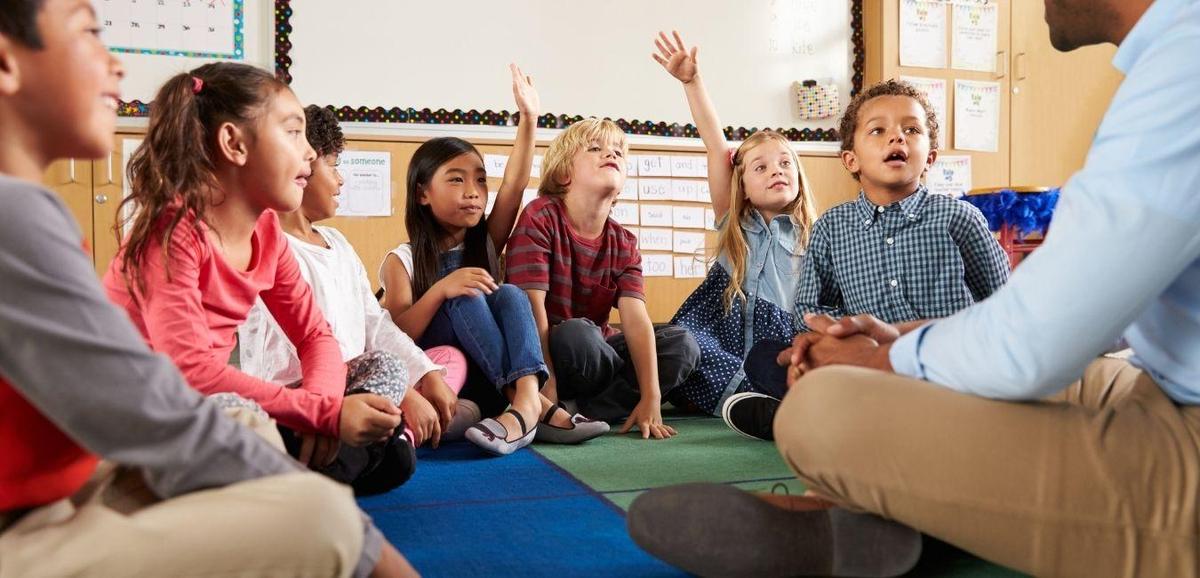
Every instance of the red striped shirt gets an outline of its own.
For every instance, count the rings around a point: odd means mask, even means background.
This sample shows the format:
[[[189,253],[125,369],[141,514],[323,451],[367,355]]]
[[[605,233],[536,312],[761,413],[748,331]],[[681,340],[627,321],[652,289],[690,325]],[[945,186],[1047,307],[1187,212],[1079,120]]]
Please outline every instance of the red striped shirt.
[[[601,233],[596,239],[586,239],[573,230],[568,222],[566,209],[561,200],[552,196],[542,196],[530,203],[522,212],[507,246],[506,273],[508,282],[526,290],[546,290],[546,312],[551,325],[573,318],[588,318],[601,327],[606,337],[616,333],[608,325],[609,315],[619,299],[626,296],[644,300],[643,280],[640,255],[635,235],[610,218],[605,223]]]

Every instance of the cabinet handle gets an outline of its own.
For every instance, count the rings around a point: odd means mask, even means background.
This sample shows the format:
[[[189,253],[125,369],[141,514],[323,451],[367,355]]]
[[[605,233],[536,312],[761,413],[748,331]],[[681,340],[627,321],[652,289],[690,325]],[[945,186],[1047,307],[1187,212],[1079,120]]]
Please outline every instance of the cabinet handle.
[[[69,159],[68,169],[69,169],[68,179],[68,184],[72,184],[77,182],[75,174],[75,159]]]
[[[108,199],[107,195],[102,193],[95,196],[95,200],[97,204],[104,204],[106,203]]]
[[[1014,61],[1014,72],[1017,81],[1024,81],[1027,77],[1027,73],[1025,63],[1025,55],[1024,51],[1016,54]]]
[[[996,59],[1000,70],[996,74],[995,79],[1004,79],[1008,74],[1008,64],[1007,51],[998,51]]]
[[[113,153],[110,151],[106,161],[107,181],[106,185],[110,185],[114,184],[112,162],[113,164]]]

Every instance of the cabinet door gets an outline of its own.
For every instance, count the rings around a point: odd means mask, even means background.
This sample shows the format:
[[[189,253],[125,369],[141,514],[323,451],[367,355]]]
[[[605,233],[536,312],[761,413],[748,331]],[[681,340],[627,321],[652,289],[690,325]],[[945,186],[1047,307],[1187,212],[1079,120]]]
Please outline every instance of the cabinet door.
[[[113,150],[108,158],[99,160],[94,163],[93,215],[95,232],[94,253],[97,272],[102,276],[107,270],[110,262],[118,251],[120,240],[116,229],[117,211],[123,197],[122,191],[125,178],[125,153],[123,149],[124,141],[131,138],[140,140],[140,135],[117,134]]]
[[[68,159],[54,162],[48,167],[43,180],[45,186],[60,195],[75,218],[82,233],[82,237],[89,247],[94,247],[93,213],[92,200],[92,162],[88,160]]]
[[[1112,45],[1090,46],[1067,53],[1059,52],[1051,46],[1042,2],[1014,2],[1012,34],[1012,96],[1011,133],[1013,146],[1011,153],[1011,184],[1015,186],[1060,186],[1082,166],[1100,121],[1122,77],[1110,64],[1116,48]]]

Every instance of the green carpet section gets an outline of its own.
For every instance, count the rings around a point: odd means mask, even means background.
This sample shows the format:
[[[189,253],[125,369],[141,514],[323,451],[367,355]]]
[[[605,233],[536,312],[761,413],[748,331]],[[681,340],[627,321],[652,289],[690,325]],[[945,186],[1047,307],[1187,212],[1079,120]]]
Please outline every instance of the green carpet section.
[[[578,446],[533,445],[537,452],[622,509],[626,509],[639,494],[649,489],[686,482],[704,481],[730,484],[749,491],[772,491],[779,493],[801,494],[805,490],[782,459],[773,443],[748,439],[733,432],[718,418],[686,416],[665,418],[680,434],[668,440],[643,440],[638,433],[621,435],[611,434]],[[986,562],[928,537],[922,559],[909,576],[920,577],[1018,578],[1024,575]]]

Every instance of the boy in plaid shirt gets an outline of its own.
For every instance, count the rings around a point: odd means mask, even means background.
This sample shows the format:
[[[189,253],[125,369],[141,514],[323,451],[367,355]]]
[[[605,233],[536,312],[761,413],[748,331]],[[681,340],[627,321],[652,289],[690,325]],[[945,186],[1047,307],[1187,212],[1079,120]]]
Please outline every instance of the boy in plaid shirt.
[[[832,208],[815,222],[796,298],[797,332],[809,331],[803,316],[822,313],[837,318],[867,313],[891,324],[945,317],[984,299],[1007,281],[1010,264],[979,210],[966,202],[928,192],[920,180],[937,156],[938,119],[922,93],[908,83],[891,80],[874,85],[854,98],[840,121],[842,163],[863,186],[856,200]],[[773,396],[749,393],[730,396],[722,415],[737,432],[764,439],[772,439],[771,425],[779,400]],[[752,347],[745,364],[747,379],[763,387],[775,385],[781,399],[787,370],[776,363],[776,357],[789,344],[765,340]]]

